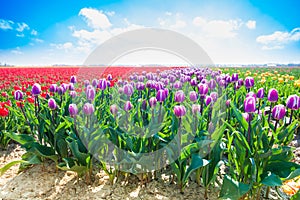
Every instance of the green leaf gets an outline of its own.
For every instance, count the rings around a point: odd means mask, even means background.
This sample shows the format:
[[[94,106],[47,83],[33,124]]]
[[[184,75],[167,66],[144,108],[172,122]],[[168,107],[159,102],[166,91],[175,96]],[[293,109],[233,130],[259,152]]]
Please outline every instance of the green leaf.
[[[273,173],[269,172],[268,171],[268,175],[262,180],[262,184],[266,185],[267,186],[273,187],[277,186],[281,186],[282,184],[282,182],[279,176]]]
[[[199,168],[207,165],[208,163],[209,165],[209,161],[205,159],[203,159],[198,155],[196,154],[192,154],[191,164],[190,165],[187,169],[185,174],[184,175],[183,179],[183,183],[185,183],[192,172]]]
[[[243,118],[242,114],[234,104],[233,102],[230,103],[232,108],[233,113],[241,126],[242,126],[244,130],[248,130],[248,124],[244,117]]]
[[[225,175],[223,180],[223,184],[220,193],[220,198],[222,199],[226,199],[237,200],[249,191],[251,187],[250,185],[239,182],[227,175]]]
[[[13,140],[17,142],[22,145],[26,145],[27,143],[34,142],[35,140],[32,136],[24,134],[18,134],[7,132],[4,133]]]
[[[90,154],[83,153],[79,151],[78,145],[77,141],[73,140],[75,141],[69,142],[69,144],[70,148],[74,156],[78,161],[80,164],[81,165],[85,166],[87,165],[86,160],[89,155]]]
[[[21,160],[15,160],[17,161],[13,161],[7,164],[1,168],[0,169],[0,177],[8,170],[13,166],[20,163],[27,163],[27,161]]]

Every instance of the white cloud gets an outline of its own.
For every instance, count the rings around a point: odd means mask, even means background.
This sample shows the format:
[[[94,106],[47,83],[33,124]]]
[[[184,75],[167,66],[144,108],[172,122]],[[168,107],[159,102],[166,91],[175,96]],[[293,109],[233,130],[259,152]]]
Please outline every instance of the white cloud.
[[[13,21],[9,20],[0,19],[0,29],[6,30],[13,29],[12,26],[14,23]]]
[[[98,29],[106,29],[112,26],[112,25],[107,17],[103,12],[96,9],[90,8],[84,8],[80,10],[79,15],[84,17],[86,20],[88,24],[91,28]]]
[[[35,36],[39,33],[37,31],[33,29],[31,32],[31,35]]]
[[[254,20],[248,20],[246,24],[247,28],[250,29],[255,29],[256,27],[256,21]]]
[[[167,11],[166,13],[165,11],[165,15],[170,16],[172,15],[172,12]]]
[[[43,40],[38,38],[34,38],[33,41],[35,41],[37,43],[43,43],[45,41]]]
[[[24,54],[20,49],[20,47],[17,47],[13,50],[11,50],[11,54],[12,53],[16,55],[20,55]]]
[[[178,20],[180,19],[176,20],[175,24],[174,24],[169,27],[176,29],[178,29],[186,27],[186,22],[182,20]]]
[[[300,27],[298,27],[289,32],[276,31],[273,33],[269,35],[263,35],[259,36],[256,38],[256,42],[257,42],[264,45],[262,48],[262,49],[267,50],[276,49],[280,49],[284,48],[284,45],[289,43],[294,42],[300,41]]]
[[[17,33],[16,36],[19,37],[23,37],[26,36],[22,33]]]
[[[285,47],[283,46],[278,45],[274,46],[268,46],[264,45],[263,47],[262,45],[262,50],[271,50],[282,49]]]
[[[232,38],[236,36],[237,34],[237,30],[241,27],[243,23],[242,20],[238,19],[234,20],[206,20],[205,18],[201,17],[198,16],[193,19],[193,25],[200,28],[204,32],[207,37],[229,38]]]
[[[15,29],[19,32],[23,32],[25,29],[28,30],[30,29],[28,25],[26,23],[22,22],[23,23],[17,23],[17,26],[19,26]]]
[[[113,11],[106,11],[105,13],[109,16],[114,16],[115,14],[115,12]]]
[[[55,44],[51,43],[50,46],[54,47],[61,50],[68,50],[72,48],[73,46],[74,45],[70,42],[65,42],[67,43],[59,44]]]

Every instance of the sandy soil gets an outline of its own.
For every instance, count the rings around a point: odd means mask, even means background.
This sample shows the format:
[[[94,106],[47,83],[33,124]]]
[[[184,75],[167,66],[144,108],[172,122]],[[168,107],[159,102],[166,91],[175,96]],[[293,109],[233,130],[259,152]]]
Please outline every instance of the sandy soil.
[[[93,179],[91,184],[87,184],[83,177],[78,179],[76,174],[72,172],[67,172],[59,170],[57,172],[54,163],[48,161],[41,165],[36,165],[22,172],[18,173],[18,165],[13,167],[0,177],[0,200],[25,199],[110,199],[121,199],[125,200],[130,199],[173,199],[203,199],[204,189],[193,182],[185,189],[184,195],[182,195],[174,184],[170,184],[166,176],[166,180],[154,181],[142,186],[138,178],[134,176],[130,176],[128,182],[120,181],[112,186],[109,182],[108,177],[102,170],[96,168],[93,172]],[[14,160],[18,160],[25,151],[15,144],[10,144],[7,150],[0,150],[0,167]],[[300,142],[298,138],[291,145],[296,147],[295,154],[296,156],[295,161],[300,163]],[[218,193],[218,188],[215,188],[214,191],[210,191],[209,199],[216,200]],[[271,191],[271,199],[279,199],[275,192]]]

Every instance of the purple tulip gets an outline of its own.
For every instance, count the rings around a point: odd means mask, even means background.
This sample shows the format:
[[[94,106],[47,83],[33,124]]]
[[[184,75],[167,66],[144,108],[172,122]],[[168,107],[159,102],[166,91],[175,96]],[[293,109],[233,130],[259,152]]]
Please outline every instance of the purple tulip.
[[[278,91],[275,89],[273,88],[269,90],[268,95],[268,101],[273,102],[277,102],[278,100]]]
[[[76,91],[70,91],[69,94],[72,98],[75,98],[77,95]]]
[[[41,92],[41,86],[37,83],[35,83],[32,87],[32,92],[31,90],[32,95],[36,96],[40,94]]]
[[[89,103],[85,103],[83,107],[83,113],[86,115],[92,115],[94,112],[94,108],[93,104]]]
[[[167,95],[166,97],[166,93],[165,90],[160,89],[160,90],[157,91],[157,93],[156,97],[157,101],[162,102],[166,99]]]
[[[18,90],[17,89],[14,93],[14,96],[15,100],[18,100],[16,101],[21,100],[23,99],[23,95],[22,91]]]
[[[62,89],[63,87],[63,93],[65,93],[69,87],[69,85],[65,83],[63,83],[64,84],[61,84]]]
[[[204,98],[205,96],[208,92],[208,88],[207,84],[203,84],[201,83],[199,84],[198,85],[198,91],[200,95],[200,97]]]
[[[254,97],[250,96],[246,98],[244,102],[244,108],[245,112],[250,113],[251,113],[255,112],[256,108],[256,99]]]
[[[191,91],[189,94],[190,100],[193,102],[197,101],[198,97],[197,93],[195,91]]]
[[[86,87],[90,84],[89,80],[85,80],[84,83],[85,88]]]
[[[173,85],[174,88],[177,89],[181,89],[182,87],[182,83],[180,81],[176,81]]]
[[[287,108],[291,109],[292,110],[298,110],[300,106],[299,103],[300,105],[300,100],[299,95],[298,97],[295,93],[295,95],[291,95],[287,98],[286,103]]]
[[[68,111],[69,109],[69,113],[71,117],[75,117],[78,113],[78,109],[76,104],[70,104],[69,107]]]
[[[76,76],[71,76],[70,81],[70,82],[74,84],[78,81],[77,80]]]
[[[254,85],[254,81],[253,77],[246,77],[245,82],[245,87],[248,89],[253,87]]]
[[[193,104],[192,107],[192,112],[194,115],[199,114],[200,114],[201,108],[199,104]]]
[[[118,109],[117,105],[114,104],[110,106],[110,111],[115,117],[118,111]]]
[[[73,83],[69,83],[69,87],[68,87],[70,91],[76,90],[75,89],[75,88]]]
[[[192,86],[197,86],[198,83],[196,78],[192,78],[194,79],[191,79],[190,84]]]
[[[113,78],[111,74],[108,74],[107,76],[107,80],[111,81],[112,79],[113,81]]]
[[[171,83],[175,83],[176,79],[176,77],[172,75],[171,76],[170,74],[169,79]]]
[[[55,99],[51,98],[48,100],[48,106],[51,110],[55,110],[57,107],[57,105]]]
[[[105,90],[106,89],[108,85],[107,84],[107,80],[105,79],[100,79],[98,83],[98,88],[102,89],[100,90]]]
[[[154,108],[156,105],[157,101],[156,97],[151,97],[149,100],[149,104],[151,108]]]
[[[57,92],[57,84],[51,84],[49,90],[49,91],[53,93],[56,92]]]
[[[127,84],[123,86],[123,90],[124,94],[128,96],[129,97],[133,94],[134,90],[132,85],[131,84]]]
[[[124,110],[128,112],[129,111],[133,108],[133,106],[130,101],[127,101],[124,106]]]
[[[244,84],[244,80],[240,78],[237,83],[238,83],[238,86],[243,86]]]
[[[94,87],[90,85],[89,85],[86,90],[86,97],[89,101],[93,101],[95,97],[96,92],[95,91]]]
[[[210,95],[212,98],[214,102],[216,102],[218,98],[218,93],[216,92],[212,92]]]
[[[257,98],[261,99],[264,98],[264,88],[260,88],[259,90],[258,88],[257,94]]]
[[[92,82],[92,86],[95,87],[98,85],[98,80],[97,79],[93,79]],[[86,85],[86,87],[87,87],[87,86]]]
[[[273,108],[272,113],[273,118],[277,120],[283,119],[286,113],[286,109],[285,109],[284,105],[280,105],[282,104],[278,105],[277,105]]]
[[[167,97],[169,93],[169,89],[168,88],[164,88],[164,89],[166,96]]]
[[[237,82],[239,78],[238,77],[238,73],[233,73],[232,76],[232,81],[236,82],[236,80]]]
[[[60,96],[64,94],[65,92],[64,88],[62,86],[58,86],[60,87],[57,87],[57,92]]]
[[[184,101],[185,97],[185,95],[183,91],[181,90],[177,91],[176,92],[174,98],[175,102],[182,103]]]
[[[242,113],[243,118],[248,122],[249,122],[250,118],[250,117],[249,113]]]
[[[182,105],[176,105],[178,106],[174,106],[174,114],[179,118],[183,117],[186,113],[186,108]]]
[[[210,96],[206,96],[205,102],[206,106],[210,105],[213,101],[212,97]]]
[[[229,99],[225,101],[227,102],[225,103],[228,108],[230,105],[231,100]]]
[[[209,86],[210,90],[214,90],[216,86],[216,81],[213,79],[211,79],[208,83],[208,88]]]
[[[136,87],[137,90],[141,91],[145,89],[145,84],[142,82],[137,82]]]

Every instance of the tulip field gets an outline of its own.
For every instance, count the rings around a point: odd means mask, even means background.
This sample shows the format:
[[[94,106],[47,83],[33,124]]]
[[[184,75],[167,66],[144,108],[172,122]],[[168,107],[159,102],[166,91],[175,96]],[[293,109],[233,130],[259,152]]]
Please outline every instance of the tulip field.
[[[205,191],[198,199],[208,199],[212,195],[225,199],[257,199],[268,198],[271,191],[277,193],[278,198],[300,199],[300,163],[296,160],[297,155],[293,153],[296,148],[290,143],[300,136],[300,68],[211,68],[189,67],[86,67],[6,68],[0,70],[0,148],[5,151],[10,144],[18,144],[26,151],[19,160],[13,160],[0,168],[0,177],[15,165],[19,165],[19,170],[23,171],[33,166],[50,162],[54,164],[56,170],[77,172],[78,180],[90,185],[94,179],[95,169],[105,172],[111,185],[121,182],[131,177],[137,176],[140,183],[146,187],[148,183],[162,181],[164,176],[168,175],[168,184],[175,184],[182,197],[193,182]],[[217,188],[217,193],[212,194],[213,188]]]

